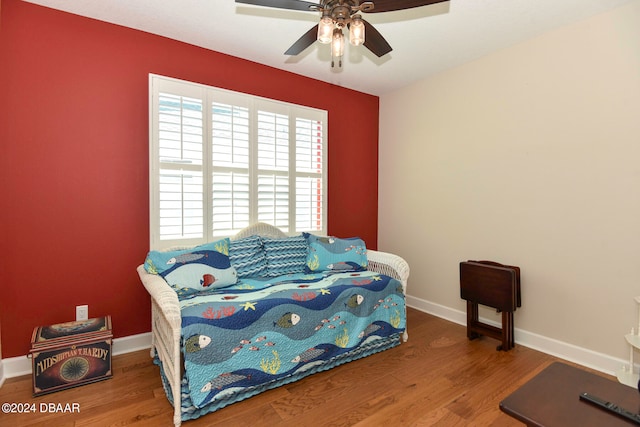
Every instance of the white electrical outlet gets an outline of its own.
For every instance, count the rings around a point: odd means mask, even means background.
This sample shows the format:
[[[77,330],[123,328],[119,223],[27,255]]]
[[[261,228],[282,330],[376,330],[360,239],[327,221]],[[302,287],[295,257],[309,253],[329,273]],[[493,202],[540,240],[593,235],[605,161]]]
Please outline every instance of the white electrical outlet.
[[[88,318],[88,305],[79,305],[81,306],[76,306],[76,321],[83,320],[87,320]]]

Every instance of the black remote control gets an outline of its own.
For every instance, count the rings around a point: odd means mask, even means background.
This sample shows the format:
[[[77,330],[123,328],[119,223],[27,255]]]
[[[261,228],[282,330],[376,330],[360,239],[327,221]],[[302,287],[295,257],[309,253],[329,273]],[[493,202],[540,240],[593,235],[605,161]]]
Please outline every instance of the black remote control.
[[[640,414],[632,412],[618,406],[613,403],[609,402],[585,392],[584,392],[579,395],[581,401],[582,400],[591,403],[597,406],[635,423],[640,425]]]

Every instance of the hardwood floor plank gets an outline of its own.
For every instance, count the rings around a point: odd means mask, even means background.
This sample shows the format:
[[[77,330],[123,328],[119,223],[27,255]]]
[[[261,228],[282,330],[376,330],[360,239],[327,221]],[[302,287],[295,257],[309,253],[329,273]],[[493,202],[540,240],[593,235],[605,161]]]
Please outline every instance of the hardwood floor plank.
[[[467,328],[412,309],[408,309],[409,341],[389,350],[325,371],[234,404],[196,420],[184,422],[184,427],[244,425],[292,427],[307,426],[382,426],[514,426],[522,425],[499,410],[499,402],[551,363],[560,359],[518,345],[508,352],[496,351],[498,340],[483,338],[470,341],[465,337]],[[166,398],[160,379],[159,368],[152,363],[148,349],[113,357],[113,378],[95,383],[34,398],[31,394],[31,376],[8,379],[0,390],[0,402],[36,404],[36,413],[20,414],[0,414],[0,426],[50,427],[105,426],[172,426],[173,408]],[[62,413],[40,411],[39,404],[78,403],[80,413]]]
[[[301,420],[320,420],[327,425],[339,427],[353,425],[379,410],[381,406],[386,405],[393,401],[395,391],[401,385],[394,377],[387,375],[381,375],[372,383],[365,383],[353,382],[347,386],[342,385],[336,390],[330,380],[326,382],[327,386],[323,396],[314,396],[314,402],[321,402],[313,406],[306,404],[307,409],[302,412],[296,411],[295,417],[287,408],[287,402],[277,402],[285,405],[280,407],[280,412],[284,412],[283,419],[292,423],[284,422],[280,424],[284,426],[299,426]],[[300,394],[300,400],[306,401],[306,395]],[[394,390],[390,394],[389,390]]]
[[[411,424],[412,427],[440,426],[444,427],[457,426],[464,426],[469,425],[468,421],[460,417],[445,407],[442,407],[428,413]]]
[[[273,401],[288,393],[282,386],[262,393],[245,400],[228,406],[198,419],[182,424],[186,427],[223,426],[227,427],[236,425],[257,426],[274,426],[279,424],[282,420],[275,409],[270,405]]]
[[[75,427],[86,426],[102,426],[133,425],[140,426],[145,424],[150,425],[159,425],[158,421],[169,415],[170,418],[174,412],[158,399],[146,399],[133,402],[129,404],[120,405],[120,409],[116,411],[113,410],[113,406],[109,404],[110,409],[107,410],[91,411],[91,415],[80,417],[75,423]]]

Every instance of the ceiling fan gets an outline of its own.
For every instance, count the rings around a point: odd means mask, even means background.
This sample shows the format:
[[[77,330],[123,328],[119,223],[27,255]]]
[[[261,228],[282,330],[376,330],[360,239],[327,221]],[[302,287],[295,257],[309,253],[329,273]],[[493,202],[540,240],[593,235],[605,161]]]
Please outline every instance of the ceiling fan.
[[[391,46],[377,30],[361,16],[359,12],[375,13],[395,11],[424,6],[444,2],[449,0],[373,0],[369,1],[351,0],[322,0],[318,3],[313,3],[302,0],[235,0],[239,3],[294,10],[321,12],[322,16],[320,22],[299,38],[284,54],[289,55],[296,55],[302,52],[316,41],[326,44],[331,43],[332,59],[332,68],[337,60],[337,64],[341,68],[345,42],[343,31],[345,27],[349,30],[350,43],[355,46],[362,44],[377,56],[381,57],[392,50]]]

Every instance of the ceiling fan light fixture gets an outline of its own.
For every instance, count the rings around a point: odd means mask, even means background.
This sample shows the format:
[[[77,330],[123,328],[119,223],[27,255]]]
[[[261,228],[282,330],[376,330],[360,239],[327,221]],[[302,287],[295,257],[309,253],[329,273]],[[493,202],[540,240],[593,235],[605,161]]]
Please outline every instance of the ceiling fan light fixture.
[[[351,24],[350,22],[349,29],[350,43],[354,46],[358,46],[364,43],[365,39],[365,28],[364,23],[360,15],[354,15],[351,19]]]
[[[451,0],[323,0],[318,3],[312,3],[306,0],[236,0],[234,2],[276,8],[303,11],[320,12],[322,16],[320,22],[302,35],[290,48],[285,51],[285,55],[298,55],[317,41],[321,43],[331,43],[332,55],[332,68],[336,58],[341,67],[342,57],[344,50],[344,36],[341,30],[347,25],[351,44],[357,46],[361,44],[378,57],[382,57],[392,51],[391,47],[381,34],[368,22],[362,19],[359,13],[400,11],[449,1]],[[365,41],[365,28],[367,36]]]
[[[331,16],[327,15],[323,15],[318,25],[318,31],[317,40],[321,43],[326,44],[331,43],[334,26]]]

